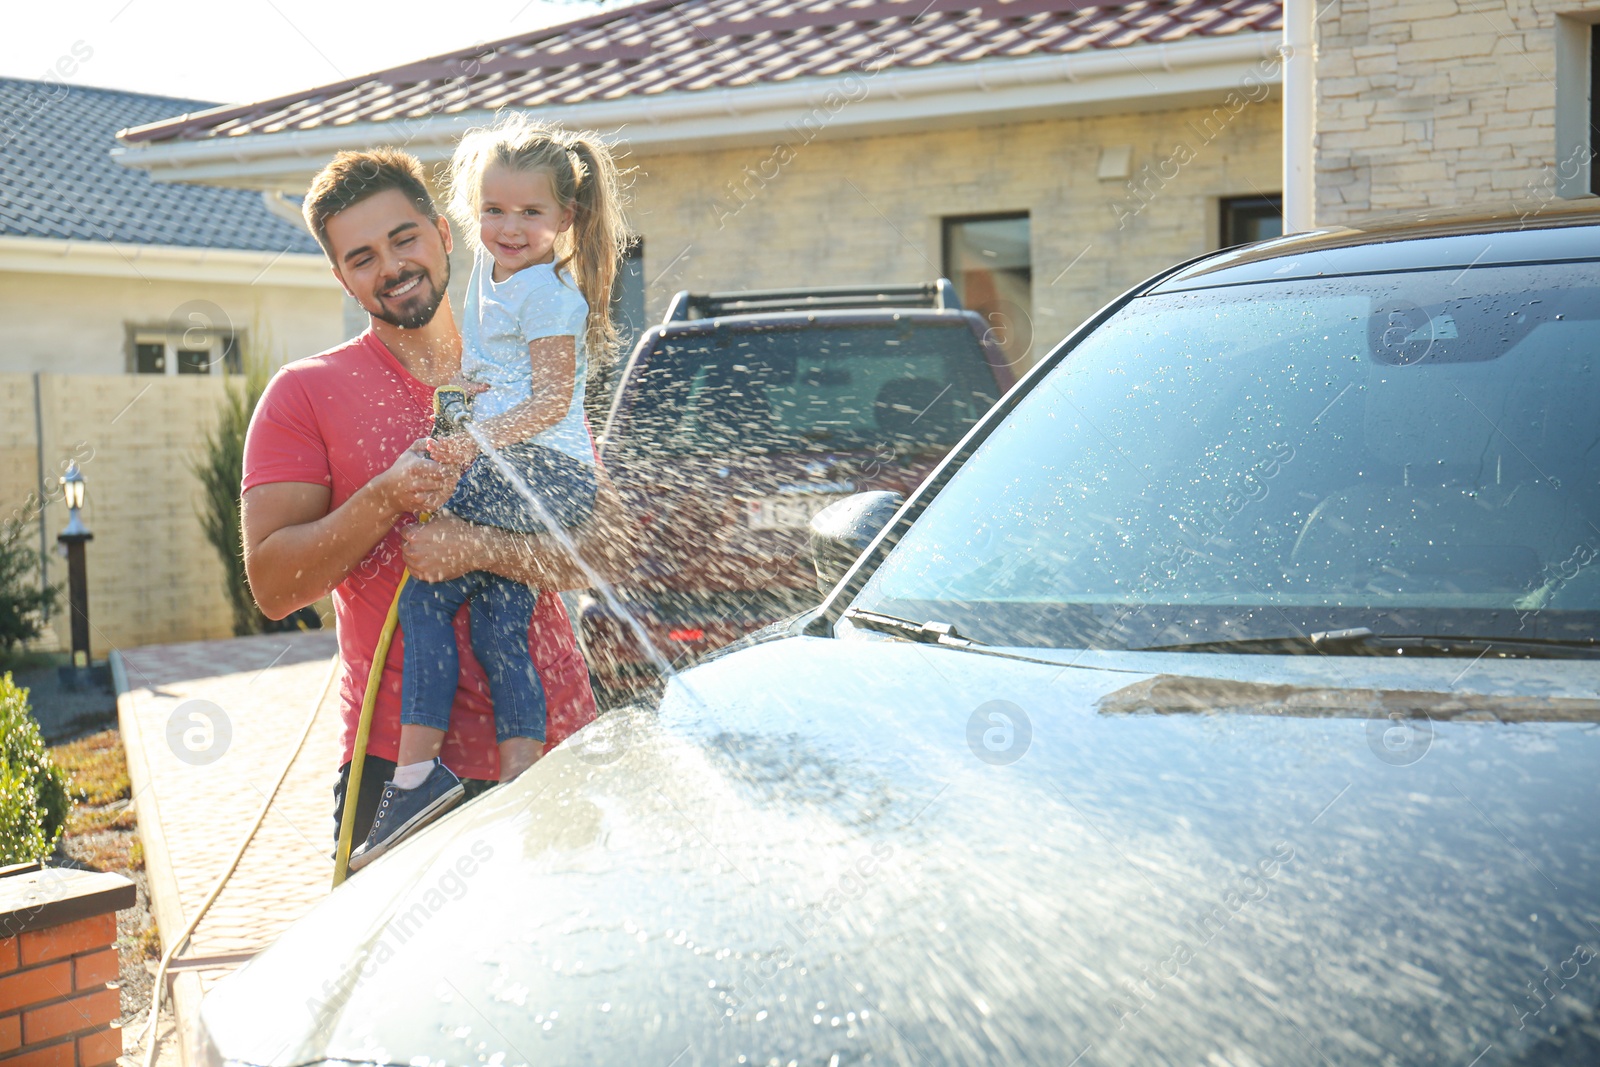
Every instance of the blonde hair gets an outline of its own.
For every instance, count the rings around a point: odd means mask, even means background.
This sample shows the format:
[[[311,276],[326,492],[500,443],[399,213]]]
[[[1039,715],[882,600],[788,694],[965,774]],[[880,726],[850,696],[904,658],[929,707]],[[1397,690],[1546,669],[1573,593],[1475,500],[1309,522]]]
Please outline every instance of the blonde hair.
[[[590,361],[601,362],[613,357],[619,338],[609,312],[618,263],[628,242],[618,170],[609,146],[593,131],[575,132],[532,120],[517,112],[505,112],[492,127],[472,129],[459,142],[450,163],[448,212],[476,242],[478,238],[482,178],[491,165],[499,164],[516,171],[542,171],[548,174],[560,208],[573,208],[573,225],[556,239],[556,272],[569,268],[589,307],[585,343]]]

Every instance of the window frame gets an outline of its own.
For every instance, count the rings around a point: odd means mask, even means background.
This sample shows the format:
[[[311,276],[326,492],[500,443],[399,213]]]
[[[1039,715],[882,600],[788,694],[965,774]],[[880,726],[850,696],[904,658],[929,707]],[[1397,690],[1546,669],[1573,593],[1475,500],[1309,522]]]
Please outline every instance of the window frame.
[[[242,354],[243,336],[241,331],[219,328],[188,329],[183,331],[175,331],[165,325],[152,326],[132,326],[128,327],[127,373],[142,376],[203,376],[242,372]],[[153,371],[140,369],[139,348],[160,345],[162,349],[162,369]],[[204,371],[182,370],[182,353],[207,352]],[[197,332],[202,333],[206,341],[205,348],[194,347],[184,340]]]
[[[941,276],[950,280],[964,309],[978,311],[972,306],[964,284],[952,264],[953,236],[958,227],[969,224],[989,222],[1024,221],[1028,227],[1027,250],[1027,294],[1028,306],[1022,310],[1028,321],[1029,343],[1013,365],[1019,370],[1038,361],[1033,319],[1035,306],[1034,271],[1033,213],[1027,209],[944,216],[940,216],[940,264]],[[985,322],[989,329],[984,336],[987,342],[1003,347],[1003,343],[993,336],[997,323],[985,317]]]
[[[1280,221],[1280,236],[1282,232],[1281,222],[1283,215],[1283,194],[1262,194],[1256,193],[1244,196],[1221,197],[1218,201],[1218,213],[1217,250],[1225,249],[1251,243],[1256,239],[1234,241],[1233,224],[1242,216],[1235,214],[1243,210],[1247,212],[1251,209],[1274,208]],[[1249,217],[1264,217],[1259,210]]]

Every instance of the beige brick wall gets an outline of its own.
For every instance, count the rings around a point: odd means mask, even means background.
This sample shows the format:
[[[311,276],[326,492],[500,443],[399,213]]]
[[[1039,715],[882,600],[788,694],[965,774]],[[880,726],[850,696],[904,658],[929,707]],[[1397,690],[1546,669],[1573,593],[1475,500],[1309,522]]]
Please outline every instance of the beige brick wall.
[[[96,537],[87,546],[92,654],[101,659],[113,648],[231,636],[231,615],[224,590],[222,565],[201,531],[197,516],[201,490],[189,467],[205,432],[214,424],[223,389],[222,378],[115,375],[39,375],[39,394],[46,489],[55,500],[45,510],[46,541],[51,551],[68,515],[59,501],[59,477],[70,460],[77,459],[86,481],[85,521]],[[0,516],[13,517],[38,485],[33,375],[0,373]],[[41,647],[70,647],[68,616],[59,610]],[[49,578],[53,584],[66,584],[66,560],[50,555]],[[38,523],[31,523],[27,543],[38,545]]]
[[[637,160],[632,223],[644,237],[648,312],[654,321],[675,291],[927,280],[940,275],[942,217],[1028,210],[1031,216],[1035,356],[1041,355],[1112,296],[1165,266],[1216,247],[1219,198],[1279,192],[1281,106],[1261,89],[1257,103],[1220,94],[1214,105],[1157,112],[992,125],[867,138],[792,142],[787,153],[768,147],[657,155]],[[1101,148],[1132,144],[1134,181],[1096,179]]]
[[[1391,5],[1362,0],[1335,0],[1317,22],[1317,224],[1339,224],[1393,212],[1443,207],[1528,212],[1554,197],[1557,14],[1600,13],[1600,0],[1415,0]]]

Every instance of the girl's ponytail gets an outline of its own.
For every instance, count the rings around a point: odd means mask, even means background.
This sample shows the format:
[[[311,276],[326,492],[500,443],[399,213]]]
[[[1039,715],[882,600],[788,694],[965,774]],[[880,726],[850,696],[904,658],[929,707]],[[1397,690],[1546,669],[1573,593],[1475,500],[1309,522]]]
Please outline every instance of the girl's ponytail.
[[[587,322],[586,347],[590,358],[601,364],[612,359],[620,339],[610,313],[618,262],[626,249],[627,237],[617,168],[609,147],[596,136],[578,133],[564,135],[565,145],[575,159],[577,184],[573,200],[575,207],[570,261],[574,278],[590,309]]]

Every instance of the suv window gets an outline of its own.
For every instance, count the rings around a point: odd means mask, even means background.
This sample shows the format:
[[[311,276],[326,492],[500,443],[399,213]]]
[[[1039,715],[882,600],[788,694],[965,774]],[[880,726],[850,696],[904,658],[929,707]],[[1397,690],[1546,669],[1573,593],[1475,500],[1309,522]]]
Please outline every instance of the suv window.
[[[979,340],[964,317],[946,323],[929,321],[823,325],[812,322],[662,337],[630,377],[622,403],[625,448],[656,455],[720,455],[886,449],[902,452],[948,449],[995,402],[997,389]]]

